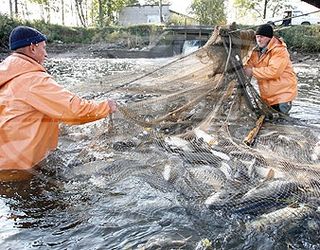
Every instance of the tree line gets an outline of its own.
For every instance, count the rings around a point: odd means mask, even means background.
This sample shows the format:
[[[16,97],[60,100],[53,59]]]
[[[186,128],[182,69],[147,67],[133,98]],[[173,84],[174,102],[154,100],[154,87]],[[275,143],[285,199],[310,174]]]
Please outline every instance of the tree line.
[[[66,6],[69,6],[73,14],[77,19],[82,27],[86,27],[90,26],[101,27],[116,24],[117,19],[117,15],[125,6],[140,4],[139,0],[9,0],[10,13],[10,17],[21,18],[23,12],[27,12],[28,3],[32,3],[40,6],[42,15],[42,20],[50,23],[52,13],[57,13],[60,17],[60,24],[65,25],[66,13]],[[200,24],[211,25],[223,24],[226,23],[226,4],[230,1],[218,0],[192,0],[189,14],[194,16]],[[285,8],[291,7],[290,1],[286,0],[234,0],[234,6],[240,15],[244,16],[251,12],[258,18],[266,18],[267,12],[273,16],[277,14]],[[170,4],[170,0],[145,0],[143,4],[158,5],[159,9],[160,20],[162,21],[162,8],[163,4]]]

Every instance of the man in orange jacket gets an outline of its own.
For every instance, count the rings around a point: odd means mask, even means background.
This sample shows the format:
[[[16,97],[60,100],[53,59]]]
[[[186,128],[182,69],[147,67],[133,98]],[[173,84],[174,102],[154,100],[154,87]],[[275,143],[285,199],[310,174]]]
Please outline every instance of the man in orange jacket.
[[[279,112],[287,114],[291,110],[292,101],[297,95],[297,82],[296,75],[294,71],[286,45],[282,39],[273,36],[273,30],[272,26],[268,24],[259,26],[256,32],[256,37],[257,47],[252,52],[248,60],[244,65],[244,70],[247,76],[251,77],[252,76],[256,78],[258,83],[261,97],[268,105]]]
[[[46,47],[46,36],[37,30],[26,26],[18,26],[12,30],[9,39],[9,45],[13,53],[0,64],[0,170],[10,170],[14,169],[23,170],[30,169],[42,160],[53,150],[57,147],[58,139],[58,126],[61,121],[70,124],[81,124],[104,118],[116,111],[116,105],[114,101],[110,100],[98,103],[82,99],[58,85],[52,77],[46,71],[43,64],[47,56]]]

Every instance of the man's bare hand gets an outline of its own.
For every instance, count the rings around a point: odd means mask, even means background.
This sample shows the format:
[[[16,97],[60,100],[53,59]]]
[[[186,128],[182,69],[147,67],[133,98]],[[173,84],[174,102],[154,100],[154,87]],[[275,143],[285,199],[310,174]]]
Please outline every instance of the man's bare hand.
[[[253,72],[252,74],[252,68],[250,67],[244,67],[244,71],[245,73],[248,77],[252,77]]]
[[[110,108],[110,113],[113,113],[117,111],[117,105],[115,101],[110,99],[108,100],[107,101]]]

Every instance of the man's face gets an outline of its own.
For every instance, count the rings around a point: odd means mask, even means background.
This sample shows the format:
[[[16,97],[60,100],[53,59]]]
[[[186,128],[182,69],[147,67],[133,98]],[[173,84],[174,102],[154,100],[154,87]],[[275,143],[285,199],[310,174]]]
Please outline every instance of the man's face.
[[[263,48],[266,47],[271,39],[271,38],[264,36],[260,35],[256,35],[256,41],[259,47],[259,48]]]
[[[47,56],[46,47],[46,43],[47,42],[43,41],[37,44],[31,44],[33,53],[33,57],[39,64],[43,65]]]

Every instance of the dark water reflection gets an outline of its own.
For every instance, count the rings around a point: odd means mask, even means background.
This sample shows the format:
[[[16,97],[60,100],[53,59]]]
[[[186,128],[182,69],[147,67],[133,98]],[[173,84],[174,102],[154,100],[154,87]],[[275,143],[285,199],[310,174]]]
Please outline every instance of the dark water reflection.
[[[1,184],[0,211],[0,241],[1,249],[195,249],[201,240],[210,239],[213,249],[320,249],[320,220],[316,217],[307,219],[298,224],[290,224],[290,228],[271,229],[263,233],[247,232],[242,222],[251,219],[246,217],[240,218],[231,214],[208,210],[197,197],[182,196],[174,186],[158,181],[152,182],[152,178],[157,178],[154,168],[158,165],[164,164],[158,155],[147,154],[142,158],[126,160],[128,152],[120,152],[120,160],[116,165],[114,152],[104,156],[101,164],[91,164],[76,166],[66,166],[68,162],[76,157],[85,143],[85,139],[92,136],[90,127],[84,126],[78,130],[78,138],[65,139],[60,142],[60,151],[54,153],[34,174],[30,179],[19,182],[6,182]],[[49,61],[49,69],[66,87],[85,96],[95,96],[95,86],[99,86],[101,79],[107,79],[111,71],[126,74],[145,72],[164,63],[164,59],[158,60],[102,60],[84,59],[76,62],[66,59]],[[319,93],[320,95],[319,68],[300,64],[295,66],[299,76],[299,97],[293,107],[292,116],[304,120],[313,125],[319,125],[320,111]],[[118,168],[124,166],[129,169],[120,179],[113,179]],[[92,83],[89,87],[82,84],[90,79]],[[145,170],[144,175],[134,170],[141,168]],[[111,78],[114,84],[118,78]],[[76,128],[73,136],[77,135]],[[151,185],[158,182],[158,186]],[[100,155],[94,157],[99,159]]]

